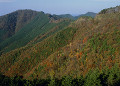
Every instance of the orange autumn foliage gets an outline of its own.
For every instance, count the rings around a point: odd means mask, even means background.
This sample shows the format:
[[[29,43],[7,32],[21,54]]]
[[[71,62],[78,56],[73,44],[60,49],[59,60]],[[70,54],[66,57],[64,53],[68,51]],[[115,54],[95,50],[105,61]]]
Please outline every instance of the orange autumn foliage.
[[[87,37],[86,36],[83,40],[83,44],[84,43],[87,41]]]
[[[76,55],[77,59],[81,58],[82,56],[82,52],[81,52],[77,54]]]

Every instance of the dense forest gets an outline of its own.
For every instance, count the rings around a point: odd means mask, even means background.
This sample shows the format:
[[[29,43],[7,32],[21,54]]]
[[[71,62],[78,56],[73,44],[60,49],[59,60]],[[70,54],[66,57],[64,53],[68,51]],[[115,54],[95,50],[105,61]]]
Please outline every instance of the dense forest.
[[[85,15],[75,20],[71,18],[70,19],[71,15],[56,15],[46,14],[43,12],[31,12],[31,10],[27,13],[32,17],[26,17],[27,19],[21,26],[20,24],[19,30],[15,32],[5,39],[0,41],[0,85],[3,86],[119,86],[120,82],[120,27],[120,6],[104,9],[95,16],[96,17]],[[5,16],[0,17],[6,20],[8,15],[11,16],[9,14]],[[4,27],[0,28],[0,33],[3,33]],[[26,11],[21,15],[27,15]],[[1,37],[4,37],[6,34],[1,34]],[[2,21],[0,21],[0,24],[2,27]],[[13,14],[15,13],[17,12],[13,12]],[[10,24],[10,26],[14,24]],[[4,21],[3,22],[5,25]],[[6,26],[5,29],[6,30]]]
[[[76,77],[78,78],[73,78],[73,76],[65,76],[61,78],[62,79],[55,78],[52,76],[46,79],[40,79],[36,78],[33,80],[27,80],[22,77],[24,76],[18,76],[16,75],[15,77],[11,77],[11,78],[0,74],[0,85],[3,86],[119,86],[120,84],[120,71],[118,66],[117,64],[111,69],[107,68],[106,70],[108,71],[99,72],[99,69],[97,69],[93,70],[95,71],[89,70],[88,74],[84,77],[85,76]]]

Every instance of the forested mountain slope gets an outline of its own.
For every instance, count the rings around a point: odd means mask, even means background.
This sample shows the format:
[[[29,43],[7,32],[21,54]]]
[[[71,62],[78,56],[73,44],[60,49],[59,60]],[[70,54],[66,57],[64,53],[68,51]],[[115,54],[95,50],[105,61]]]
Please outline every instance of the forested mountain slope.
[[[108,9],[104,9],[98,14],[103,14],[110,13],[108,14],[112,13],[116,13],[120,12],[120,6],[115,6],[117,7],[106,8]]]
[[[51,72],[53,72],[55,77],[59,78],[64,76],[69,75],[76,77],[82,75],[84,75],[85,76],[89,71],[90,70],[98,68],[100,70],[104,71],[105,68],[112,68],[115,64],[119,64],[120,48],[120,35],[119,22],[120,20],[116,18],[119,16],[120,16],[119,14],[111,14],[107,17],[106,13],[105,15],[99,15],[94,19],[83,19],[81,18],[79,19],[71,25],[65,30],[72,32],[70,33],[75,32],[75,33],[71,35],[71,39],[72,38],[67,45],[57,51],[53,54],[51,54],[48,58],[44,60],[34,68],[34,72],[32,71],[33,72],[32,77],[46,77],[50,76]],[[62,33],[58,33],[63,40],[64,36],[64,32],[60,32]],[[105,20],[107,21],[103,22],[105,18]],[[26,75],[30,73],[29,71]],[[42,69],[38,69],[41,68],[42,66]],[[111,18],[108,17],[112,16],[111,17]],[[49,69],[49,74],[48,72]]]
[[[35,18],[23,27],[11,37],[7,39],[0,43],[0,49],[1,53],[7,52],[15,49],[18,48],[22,47],[29,43],[30,44],[29,42],[33,40],[34,40],[35,37],[36,39],[35,38],[36,42],[40,41],[44,39],[50,35],[51,35],[58,31],[62,29],[66,26],[71,22],[69,19],[60,19],[59,17],[46,14],[42,12],[39,12]],[[39,37],[39,41],[38,39]]]
[[[61,84],[73,84],[78,84],[76,83],[71,83],[74,82],[79,82],[78,85],[79,86],[79,84],[85,86],[119,86],[120,80],[120,27],[120,14],[119,12],[107,13],[102,13],[100,12],[95,18],[87,17],[82,17],[77,20],[70,23],[69,24],[69,20],[63,19],[62,20],[58,18],[57,22],[52,16],[51,18],[46,17],[47,25],[42,27],[50,27],[51,23],[56,23],[62,26],[61,22],[60,24],[60,21],[67,21],[67,25],[66,23],[63,23],[67,26],[61,28],[63,29],[61,30],[55,31],[52,35],[48,35],[48,34],[52,32],[55,28],[53,29],[44,29],[45,30],[49,30],[47,34],[48,36],[44,38],[43,34],[43,39],[41,39],[40,33],[38,33],[39,29],[33,30],[34,33],[31,35],[39,34],[38,36],[37,36],[31,41],[25,46],[11,51],[6,53],[3,53],[0,57],[0,69],[1,73],[7,76],[12,77],[17,76],[15,75],[21,76],[21,75],[26,79],[46,79],[50,78],[51,79],[50,84],[54,84],[58,82],[56,81],[55,83],[55,78],[59,78],[57,79],[63,81]],[[31,26],[28,24],[27,28],[29,25],[31,27],[35,25],[39,26],[41,24],[35,23],[34,22],[38,20],[34,20]],[[37,19],[41,18],[38,14]],[[46,16],[49,16],[45,14],[42,18]],[[23,42],[27,40],[27,39],[23,41],[20,42]],[[30,37],[29,33],[28,36]]]
[[[1,55],[0,64],[1,64],[0,71],[9,76],[12,76],[18,74],[18,75],[22,75],[27,78],[29,77],[27,76],[36,77],[40,77],[42,78],[50,76],[51,71],[54,71],[55,75],[55,77],[61,77],[67,74],[73,74],[74,76],[81,75],[81,74],[85,75],[89,69],[100,68],[100,65],[105,62],[104,61],[108,61],[108,65],[107,63],[103,64],[103,67],[101,65],[101,68],[107,67],[111,67],[114,66],[114,61],[116,64],[116,62],[119,56],[119,51],[120,44],[119,46],[120,40],[119,23],[120,19],[118,18],[120,15],[119,13],[114,13],[110,14],[102,14],[98,15],[94,18],[90,18],[86,17],[85,18],[81,18],[77,20],[63,30],[34,45],[35,46],[28,46],[18,49],[15,50],[5,54]],[[113,61],[113,63],[109,64],[109,60]],[[118,63],[119,65],[119,61],[118,59]],[[99,61],[99,65],[97,61]],[[74,75],[74,73],[76,74],[78,75]]]
[[[20,30],[20,29],[31,21],[34,17],[38,15],[38,12],[30,10],[20,10],[16,11],[12,13],[2,16],[0,16],[0,42],[1,42],[6,39],[10,37]]]

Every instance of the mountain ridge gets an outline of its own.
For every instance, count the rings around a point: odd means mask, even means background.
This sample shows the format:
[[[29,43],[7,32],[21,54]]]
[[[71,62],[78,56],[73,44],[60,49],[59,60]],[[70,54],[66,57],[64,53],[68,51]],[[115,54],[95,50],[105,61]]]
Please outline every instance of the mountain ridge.
[[[51,33],[51,35],[54,34],[54,31],[56,32],[60,30],[65,26],[68,25],[71,20],[67,19],[62,19],[57,16],[54,16],[53,14],[53,16],[49,14],[45,14],[44,12],[39,12],[29,23],[24,26],[17,32],[12,36],[9,38],[0,43],[0,49],[1,53],[5,51],[6,52],[10,51],[12,48],[12,50],[20,47],[24,46],[36,37],[40,35],[41,36],[45,34],[46,34],[46,37],[50,35],[50,32],[49,34],[49,35],[45,33],[49,32],[49,30],[50,30],[54,29],[55,30]],[[39,40],[43,39],[42,40],[46,38],[42,38]]]
[[[38,15],[39,11],[30,10],[31,9],[26,9],[24,10],[18,10],[8,14],[1,16],[0,17],[0,21],[1,19],[0,24],[0,31],[1,29],[0,34],[1,32],[0,38],[0,42],[1,42],[15,34],[17,32],[24,26],[33,20],[35,17],[36,16]],[[81,14],[83,15],[77,16],[75,17],[69,14],[57,15],[46,14],[50,17],[50,16],[54,16],[53,22],[55,18],[57,19],[64,18],[73,19],[77,19],[81,16],[88,16],[86,15],[89,13],[85,13],[87,14]],[[92,16],[92,11],[91,13],[90,11],[91,15],[88,15],[89,16]],[[41,11],[40,11],[40,12],[45,13]],[[57,22],[56,20],[55,22]],[[51,20],[52,22],[52,19]]]
[[[108,13],[106,14],[115,13],[120,13],[120,6],[115,6],[117,7],[113,7],[104,9],[100,12],[98,13],[100,14],[104,14]]]
[[[73,16],[70,14],[66,14],[58,15],[63,18],[68,18],[76,20],[81,17],[94,17],[98,14],[97,13],[91,12],[86,12],[88,13],[77,15],[79,16]]]

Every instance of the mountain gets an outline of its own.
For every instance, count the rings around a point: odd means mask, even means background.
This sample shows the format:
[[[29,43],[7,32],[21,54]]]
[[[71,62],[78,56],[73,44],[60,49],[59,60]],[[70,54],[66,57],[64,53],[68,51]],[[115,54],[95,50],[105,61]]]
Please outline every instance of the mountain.
[[[120,74],[120,27],[120,18],[119,20],[120,13],[118,12],[98,14],[93,18],[91,17],[81,17],[78,19],[74,21],[72,21],[68,19],[61,18],[58,16],[42,13],[44,12],[39,12],[39,13],[30,23],[26,25],[22,28],[14,35],[10,38],[9,38],[0,45],[0,47],[4,47],[3,50],[8,51],[1,54],[0,59],[0,71],[3,75],[11,77],[15,77],[13,80],[17,78],[16,77],[16,75],[25,77],[23,78],[29,80],[33,80],[33,83],[38,83],[43,85],[46,82],[51,86],[58,84],[61,86],[61,84],[64,86],[69,86],[67,85],[73,86],[77,85],[86,86],[119,86]],[[10,49],[14,47],[15,45],[16,49]],[[16,47],[16,44],[18,44],[19,47]],[[39,81],[36,80],[39,79],[43,79]],[[27,83],[30,81],[26,82]]]
[[[12,13],[8,14],[4,16],[0,16],[0,42],[1,42],[6,39],[10,37],[20,30],[20,29],[31,21],[34,17],[38,15],[38,12],[30,10],[19,10],[17,11],[16,11]]]
[[[78,16],[75,16],[75,19],[78,19],[80,17],[85,17],[85,16],[89,17],[93,17],[94,18],[95,17],[97,13],[89,12],[85,13],[87,14],[82,14]]]
[[[34,40],[34,38],[37,38],[37,40],[35,39],[37,41],[37,42],[42,40],[49,36],[62,29],[70,23],[70,20],[66,19],[61,19],[58,17],[43,13],[44,12],[38,12],[36,16],[28,23],[26,24],[18,31],[13,35],[7,39],[0,43],[0,49],[1,53],[3,52],[7,52],[15,49],[18,48],[22,47],[29,43],[30,41]],[[19,24],[21,24],[20,22]],[[39,37],[39,41],[38,39]],[[29,12],[28,13],[29,15]]]
[[[85,13],[87,14],[82,14],[78,16],[73,16],[69,14],[67,14],[59,15],[59,17],[63,18],[67,18],[75,20],[81,17],[93,17],[94,18],[95,17],[97,13],[89,12]]]
[[[64,15],[59,15],[60,17],[65,18],[74,19],[74,17],[72,15],[68,14],[62,14]]]

